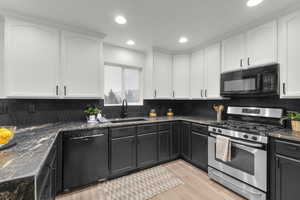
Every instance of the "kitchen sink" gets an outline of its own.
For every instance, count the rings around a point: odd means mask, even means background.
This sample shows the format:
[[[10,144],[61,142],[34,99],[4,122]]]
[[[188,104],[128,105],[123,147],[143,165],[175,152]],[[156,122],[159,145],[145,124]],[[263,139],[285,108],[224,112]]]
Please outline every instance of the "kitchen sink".
[[[109,121],[112,123],[119,123],[134,122],[143,121],[147,121],[147,119],[145,118],[125,118],[121,119],[123,118],[119,118],[117,119],[113,119]]]

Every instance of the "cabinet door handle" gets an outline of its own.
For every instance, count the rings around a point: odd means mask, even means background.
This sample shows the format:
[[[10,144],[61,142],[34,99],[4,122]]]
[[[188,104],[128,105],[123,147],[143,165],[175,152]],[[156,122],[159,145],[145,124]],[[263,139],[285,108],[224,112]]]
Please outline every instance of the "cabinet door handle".
[[[157,95],[157,92],[155,88],[154,92],[154,96],[156,99]]]
[[[59,96],[59,87],[60,86],[56,85],[56,96]]]
[[[173,94],[173,98],[175,98],[175,92],[174,90],[172,96]]]
[[[248,66],[250,66],[250,56],[249,58],[248,56],[247,61]]]
[[[283,94],[286,95],[286,85],[287,84],[283,83]]]
[[[203,89],[201,89],[201,96],[203,99]]]
[[[67,96],[67,88],[68,87],[64,86],[64,95]]]
[[[207,97],[207,89],[205,89],[205,97]]]
[[[240,59],[240,67],[243,67],[243,59]]]

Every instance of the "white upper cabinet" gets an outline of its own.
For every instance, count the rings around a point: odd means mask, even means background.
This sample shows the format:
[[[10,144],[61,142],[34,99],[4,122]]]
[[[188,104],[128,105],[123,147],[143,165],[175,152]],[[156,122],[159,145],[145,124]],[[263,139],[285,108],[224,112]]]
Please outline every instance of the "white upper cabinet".
[[[245,38],[244,34],[242,34],[227,39],[223,41],[222,42],[222,72],[232,71],[235,70],[239,69],[245,65],[244,61],[245,55]]]
[[[205,77],[205,90],[204,95],[206,98],[210,98],[212,99],[216,98],[220,98],[220,84],[221,64],[221,52],[220,43],[217,43],[206,48],[204,54]]]
[[[283,18],[279,22],[279,62],[281,65],[281,98],[300,98],[300,81],[299,77],[300,71],[299,61],[300,43],[300,12],[297,12]]]
[[[101,58],[102,52],[102,43],[101,39],[75,33],[67,32],[64,31],[62,34],[62,60],[63,80],[62,93],[65,98],[101,98],[101,76],[103,65]]]
[[[4,63],[0,66],[1,78],[5,80],[0,88],[0,95],[4,98],[67,98],[99,98],[103,97],[103,84],[100,83],[103,78],[103,68],[102,39],[101,34],[90,33],[85,35],[63,31],[59,28],[54,28],[50,26],[35,23],[12,18],[3,17],[1,24],[0,44],[5,43],[1,46],[0,53],[0,58],[4,57]],[[91,34],[100,36],[96,38],[87,36]]]
[[[204,96],[204,80],[205,82],[204,73],[204,51],[202,50],[195,52],[191,55],[191,59],[190,78],[190,89],[191,95],[190,93],[191,98],[198,99],[203,98]]]
[[[153,94],[154,98],[168,99],[172,98],[172,55],[167,54],[159,52],[154,52],[153,57],[154,72],[153,75],[153,87],[154,89]]]
[[[58,83],[58,71],[60,59],[59,48],[59,31],[45,26],[25,22],[11,19],[7,19],[5,27],[5,91],[7,97],[22,98],[54,98],[58,97],[57,89]]]
[[[255,28],[251,30],[246,33],[246,44],[247,50],[246,48],[247,56],[247,65],[250,66],[264,65],[265,64],[277,62],[277,23],[278,22],[274,21],[269,23]]]
[[[154,78],[153,73],[153,51],[151,50],[152,51],[148,51],[146,54],[145,66],[143,70],[143,98],[146,99],[152,99],[154,98],[153,79]]]
[[[180,99],[184,98],[189,98],[189,91],[190,81],[189,83],[190,77],[190,56],[188,55],[177,55],[173,57],[173,98]]]
[[[3,98],[5,98],[5,84],[4,65],[4,44],[5,42],[4,37],[5,23],[3,18],[1,16],[0,18],[0,99]]]
[[[224,72],[246,68],[259,65],[263,65],[271,63],[277,62],[277,21],[272,21],[272,22],[262,25],[246,32],[246,33],[235,36],[222,41],[222,72]]]

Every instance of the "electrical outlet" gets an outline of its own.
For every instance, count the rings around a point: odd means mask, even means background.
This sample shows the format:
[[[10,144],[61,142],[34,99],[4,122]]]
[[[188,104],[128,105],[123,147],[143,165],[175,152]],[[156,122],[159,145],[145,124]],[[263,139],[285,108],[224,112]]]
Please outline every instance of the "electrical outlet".
[[[0,103],[0,114],[6,114],[7,112],[7,104],[5,103]]]
[[[32,103],[30,104],[29,104],[28,108],[28,112],[31,113],[35,113],[36,111],[36,105]]]
[[[4,111],[4,103],[0,103],[0,114],[5,114],[3,113]]]

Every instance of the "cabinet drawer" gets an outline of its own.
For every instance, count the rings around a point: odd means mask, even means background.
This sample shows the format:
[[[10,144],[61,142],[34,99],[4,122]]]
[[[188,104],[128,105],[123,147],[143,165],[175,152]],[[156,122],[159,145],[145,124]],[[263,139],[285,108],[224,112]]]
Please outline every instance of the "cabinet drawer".
[[[139,135],[148,133],[152,133],[157,131],[157,125],[155,124],[151,124],[147,125],[141,125],[137,127],[137,132]]]
[[[291,157],[298,159],[300,159],[300,144],[288,143],[289,142],[280,141],[276,141],[276,153],[286,156]]]
[[[131,126],[129,127],[125,127],[111,128],[111,138],[117,138],[130,136],[134,136],[136,131],[136,127],[135,126]]]
[[[158,127],[159,131],[161,131],[167,130],[171,129],[171,124],[169,123],[161,123],[161,125],[160,123]]]
[[[193,123],[192,126],[192,131],[197,132],[205,133],[208,134],[208,126],[204,125],[198,124]]]

